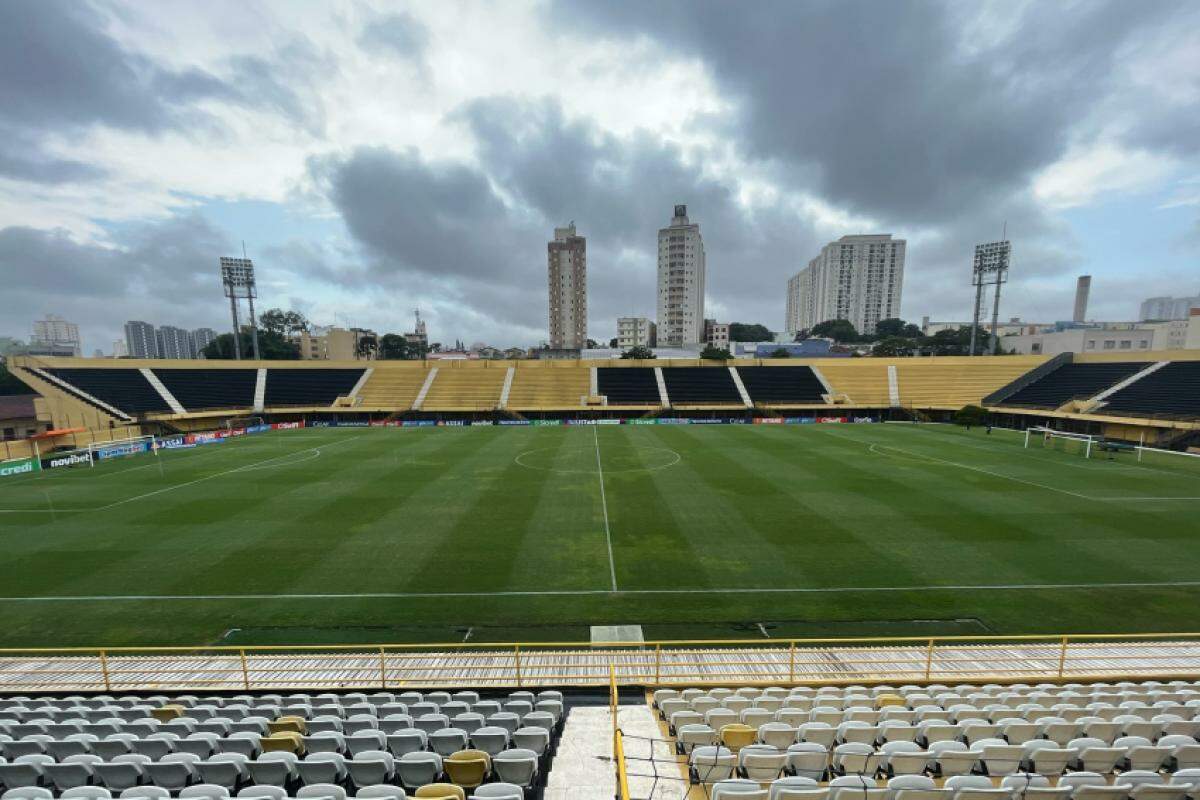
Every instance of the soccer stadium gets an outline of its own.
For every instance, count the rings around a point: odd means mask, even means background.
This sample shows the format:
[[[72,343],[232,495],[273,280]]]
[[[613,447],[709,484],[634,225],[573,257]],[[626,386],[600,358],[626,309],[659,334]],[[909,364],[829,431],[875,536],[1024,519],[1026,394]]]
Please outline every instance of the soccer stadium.
[[[50,431],[6,446],[0,524],[8,531],[0,676],[0,779],[12,797],[295,797],[505,796],[603,786],[619,797],[752,796],[955,798],[959,794],[1183,798],[1200,774],[1200,641],[1191,633],[1200,586],[1194,536],[1200,457],[1187,452],[1200,431],[1200,360],[1152,352],[1139,359],[1098,356],[741,361],[359,362],[348,363],[105,361],[30,357],[9,359],[10,371],[35,390]],[[987,409],[987,425],[960,425],[963,406]]]

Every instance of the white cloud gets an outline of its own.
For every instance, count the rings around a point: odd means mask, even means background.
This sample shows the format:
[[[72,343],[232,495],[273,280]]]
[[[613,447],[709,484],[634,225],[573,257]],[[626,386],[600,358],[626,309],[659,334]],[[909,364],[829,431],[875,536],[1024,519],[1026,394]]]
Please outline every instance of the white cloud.
[[[1134,194],[1148,191],[1161,185],[1179,165],[1174,158],[1141,150],[1126,149],[1111,141],[1072,147],[1063,158],[1041,171],[1034,179],[1034,195],[1051,208],[1062,209],[1088,205],[1101,196],[1113,193]]]

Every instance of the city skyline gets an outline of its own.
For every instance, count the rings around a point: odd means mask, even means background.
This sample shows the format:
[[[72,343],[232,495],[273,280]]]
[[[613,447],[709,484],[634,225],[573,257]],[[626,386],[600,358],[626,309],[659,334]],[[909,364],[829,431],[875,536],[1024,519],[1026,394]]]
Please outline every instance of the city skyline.
[[[244,15],[213,7],[97,2],[9,3],[0,8],[0,31],[23,33],[0,52],[3,74],[15,76],[0,112],[0,272],[0,335],[26,336],[33,316],[49,310],[80,325],[84,352],[111,345],[128,319],[170,319],[189,330],[222,317],[215,257],[246,247],[259,269],[261,307],[295,308],[317,321],[406,330],[406,309],[421,307],[439,338],[530,345],[546,339],[546,304],[527,300],[545,282],[541,267],[547,232],[573,218],[587,234],[591,277],[587,326],[595,339],[611,338],[618,316],[656,316],[654,237],[671,205],[682,202],[703,226],[709,271],[704,317],[781,325],[781,287],[826,243],[843,235],[887,231],[908,241],[903,318],[970,319],[970,249],[1000,236],[1006,221],[1015,254],[1002,317],[1069,319],[1077,275],[1093,275],[1089,317],[1134,320],[1140,298],[1193,293],[1200,242],[1200,158],[1194,133],[1200,7],[1170,0],[1137,10],[1113,1],[1071,6],[951,3],[732,5],[700,2],[668,9],[574,2],[476,7],[467,15],[451,4],[296,6],[263,0]],[[663,28],[663,13],[678,13],[688,25]],[[868,28],[894,34],[864,44]]]

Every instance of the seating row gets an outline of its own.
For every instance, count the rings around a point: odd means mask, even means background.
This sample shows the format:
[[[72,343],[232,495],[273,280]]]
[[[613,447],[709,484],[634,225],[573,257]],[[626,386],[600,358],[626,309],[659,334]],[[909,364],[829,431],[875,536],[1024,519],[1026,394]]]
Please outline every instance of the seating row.
[[[374,785],[360,788],[351,796],[344,787],[332,784],[314,784],[301,789],[293,795],[281,788],[268,786],[251,786],[237,792],[236,797],[240,800],[289,800],[294,797],[300,800],[321,798],[326,800],[406,800],[408,795],[404,789],[393,785]],[[104,787],[86,786],[67,790],[58,795],[45,788],[27,787],[10,790],[0,796],[0,800],[84,800],[171,800],[171,793],[159,787],[141,786],[123,790],[117,796]],[[523,787],[503,782],[495,782],[478,786],[469,798],[483,800],[524,800]],[[427,784],[416,789],[412,796],[418,798],[435,798],[439,800],[468,800],[462,787],[452,784]],[[182,789],[177,796],[183,800],[224,800],[231,796],[226,788],[214,785],[198,784]]]
[[[340,705],[347,706],[365,704],[376,706],[398,702],[406,704],[428,702],[438,705],[453,701],[472,703],[480,702],[481,694],[475,691],[459,691],[452,693],[441,691],[422,693],[417,691],[393,692],[380,691],[371,693],[354,692],[345,694],[327,693],[312,694],[308,693],[245,695],[190,695],[115,696],[106,694],[88,696],[71,694],[65,697],[13,695],[0,698],[0,711],[9,707],[32,706],[90,707],[125,706],[123,707],[177,705],[186,707],[201,706],[223,706]],[[515,691],[497,698],[502,702],[510,700],[524,700],[530,702],[545,700],[562,700],[564,695],[560,691],[546,690],[536,694],[529,691]]]

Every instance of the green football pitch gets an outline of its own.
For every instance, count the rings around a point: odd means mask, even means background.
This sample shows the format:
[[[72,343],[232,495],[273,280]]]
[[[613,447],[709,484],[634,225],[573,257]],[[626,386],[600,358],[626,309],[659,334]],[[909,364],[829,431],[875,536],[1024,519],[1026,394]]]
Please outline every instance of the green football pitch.
[[[0,647],[588,640],[590,625],[641,624],[648,639],[1191,631],[1200,602],[1200,471],[1187,456],[1139,462],[1129,453],[1090,459],[1040,446],[1024,449],[1020,433],[895,424],[883,425],[305,429],[244,437],[221,444],[47,472],[0,482]]]

